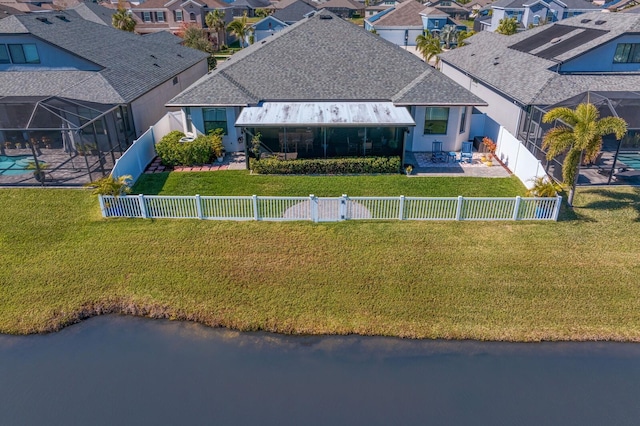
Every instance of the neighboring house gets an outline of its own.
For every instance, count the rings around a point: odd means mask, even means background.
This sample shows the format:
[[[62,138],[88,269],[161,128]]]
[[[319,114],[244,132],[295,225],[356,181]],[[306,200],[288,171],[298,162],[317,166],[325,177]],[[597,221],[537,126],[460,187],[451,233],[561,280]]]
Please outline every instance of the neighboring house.
[[[530,0],[498,0],[490,5],[492,11],[491,24],[486,30],[493,31],[497,29],[500,20],[506,18],[515,18],[520,25],[520,28],[525,29],[547,23],[555,22],[585,13],[600,9],[600,7],[585,0],[539,0],[531,2]]]
[[[420,12],[425,9],[421,4],[415,1],[406,1],[390,8],[376,15],[365,19],[364,28],[368,31],[375,31],[378,36],[399,46],[416,46],[416,38],[423,33],[423,24]]]
[[[0,19],[10,16],[22,13],[24,13],[14,8],[4,4],[0,4]]]
[[[620,12],[633,7],[639,4],[639,0],[621,0],[617,1],[612,1],[614,2],[604,4],[604,8],[612,12]]]
[[[365,16],[368,17],[378,14],[378,13],[388,9],[393,6],[397,5],[403,2],[409,0],[397,0],[399,1],[391,0],[381,0],[383,1],[370,2],[368,6],[365,6]]]
[[[211,11],[218,9],[225,11],[225,20],[228,24],[233,18],[233,14],[230,5],[221,0],[147,0],[137,5],[132,5],[131,10],[136,20],[136,32],[143,34],[162,31],[169,31],[175,34],[179,32],[183,26],[193,24],[202,28],[206,28],[205,16]]]
[[[272,9],[271,4],[269,0],[231,0],[233,1],[224,0],[231,9],[233,16],[242,16],[245,12],[248,17],[252,17],[256,16],[256,10],[261,9]]]
[[[463,26],[459,26],[456,22],[451,19],[447,13],[442,11],[439,9],[431,7],[421,8],[420,16],[423,24],[423,29],[433,34],[437,34],[447,25],[452,25],[457,27],[462,30],[467,28]]]
[[[432,7],[442,11],[446,13],[451,19],[456,20],[464,20],[468,19],[469,11],[461,4],[455,1],[451,0],[436,0],[432,1],[427,1],[424,6]]]
[[[431,151],[433,141],[442,141],[446,151],[458,150],[469,137],[469,119],[472,106],[486,105],[482,100],[434,69],[412,54],[361,28],[327,11],[320,11],[313,16],[289,27],[236,55],[167,103],[167,107],[181,107],[184,113],[184,129],[188,132],[205,133],[218,128],[224,129],[224,143],[227,151],[245,150],[251,137],[260,133],[262,143],[274,152],[284,152],[293,157],[319,158],[338,156],[387,155],[404,155],[404,151]]]
[[[273,16],[268,16],[259,21],[253,25],[254,44],[262,40],[267,37],[271,36],[276,33],[288,26],[288,24],[278,19]]]
[[[604,105],[611,105],[629,124],[629,137],[634,137],[640,128],[640,30],[640,18],[637,14],[593,12],[510,36],[487,32],[481,32],[466,40],[467,46],[440,54],[442,72],[486,101],[488,105],[477,109],[512,134],[527,142],[527,147],[544,162],[540,147],[543,127],[540,123],[541,111],[558,104],[571,104],[571,100],[592,98],[605,99]],[[612,115],[603,109],[602,114]]]
[[[72,10],[79,14],[83,19],[103,25],[112,26],[112,16],[116,13],[116,9],[106,7],[101,4],[89,0],[80,3],[77,5],[69,8],[68,10]]]
[[[0,140],[18,147],[30,141],[36,146],[43,148],[51,155],[57,154],[68,159],[90,145],[92,151],[99,152],[100,165],[108,154],[113,160],[115,152],[120,152],[167,113],[163,103],[207,73],[207,54],[181,46],[164,35],[140,36],[86,20],[73,10],[12,16],[0,21],[0,91],[3,97],[0,101]]]
[[[354,0],[330,0],[325,2],[319,3],[318,7],[329,11],[335,14],[340,17],[345,18],[352,18],[357,15],[363,18],[365,5]]]
[[[471,0],[470,2],[463,5],[467,10],[469,14],[469,16],[474,17],[478,16],[480,10],[486,7],[491,4],[494,0]]]
[[[629,13],[636,14],[640,13],[640,5],[636,6],[634,6],[626,9],[621,12],[625,13]]]
[[[317,11],[319,5],[316,3],[306,2],[302,0],[298,0],[281,9],[275,11],[272,16],[277,19],[290,25],[307,17]]]

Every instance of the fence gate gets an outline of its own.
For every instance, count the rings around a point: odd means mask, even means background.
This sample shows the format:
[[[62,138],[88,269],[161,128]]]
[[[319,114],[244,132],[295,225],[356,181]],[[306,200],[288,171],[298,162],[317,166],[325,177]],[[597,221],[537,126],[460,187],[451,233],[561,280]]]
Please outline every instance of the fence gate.
[[[347,197],[313,197],[312,199],[314,204],[312,212],[312,219],[315,212],[315,217],[317,222],[333,222],[347,219]]]

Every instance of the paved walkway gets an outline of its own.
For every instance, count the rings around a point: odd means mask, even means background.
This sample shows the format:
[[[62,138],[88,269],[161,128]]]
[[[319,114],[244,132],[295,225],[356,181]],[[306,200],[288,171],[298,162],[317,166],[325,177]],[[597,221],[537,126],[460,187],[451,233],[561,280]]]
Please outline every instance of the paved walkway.
[[[245,153],[229,153],[225,155],[223,162],[210,164],[206,164],[201,166],[197,166],[183,167],[181,166],[173,168],[173,171],[178,172],[210,171],[227,170],[246,170]],[[170,167],[166,167],[162,165],[160,160],[157,156],[144,172],[148,174],[153,173],[159,173],[172,170]]]
[[[431,161],[431,152],[419,152],[415,153],[407,152],[405,156],[405,164],[411,164],[414,168],[411,176],[421,176],[426,177],[441,176],[452,177],[456,176],[475,177],[494,177],[498,178],[507,177],[511,175],[510,171],[501,165],[498,161],[494,159],[494,166],[486,166],[480,159],[482,154],[478,153],[473,153],[473,159],[472,163],[463,163],[455,161],[443,162],[439,162],[435,163]]]

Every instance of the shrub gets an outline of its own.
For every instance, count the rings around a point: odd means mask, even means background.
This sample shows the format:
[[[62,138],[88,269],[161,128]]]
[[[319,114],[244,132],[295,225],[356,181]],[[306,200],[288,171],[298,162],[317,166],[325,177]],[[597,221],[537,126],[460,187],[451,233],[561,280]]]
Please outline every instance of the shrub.
[[[163,164],[167,166],[175,166],[181,164],[182,156],[182,144],[178,141],[186,135],[182,132],[178,131],[172,131],[163,137],[156,145],[156,151]]]
[[[251,169],[256,173],[265,174],[352,174],[375,173],[400,173],[400,157],[360,157],[328,159],[310,159],[288,160],[279,160],[272,157],[257,161],[253,159],[250,160]]]
[[[163,164],[169,166],[187,166],[204,164],[209,163],[217,156],[221,156],[224,149],[222,143],[222,130],[216,130],[207,135],[200,135],[192,141],[186,142],[180,142],[180,139],[185,136],[184,133],[177,131],[172,131],[161,139],[156,146],[156,150]]]
[[[92,194],[97,195],[105,195],[120,196],[125,195],[131,192],[132,175],[126,175],[115,178],[109,175],[92,182],[88,183],[83,186],[93,188]]]

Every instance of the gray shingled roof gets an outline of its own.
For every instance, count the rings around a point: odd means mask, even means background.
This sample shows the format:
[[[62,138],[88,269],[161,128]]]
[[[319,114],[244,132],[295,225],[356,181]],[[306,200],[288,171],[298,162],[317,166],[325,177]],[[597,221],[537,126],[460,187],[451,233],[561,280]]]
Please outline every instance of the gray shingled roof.
[[[114,103],[128,103],[206,58],[207,54],[196,50],[184,47],[161,37],[143,37],[82,19],[76,12],[69,10],[60,12],[46,12],[35,14],[13,16],[0,20],[0,33],[31,34],[101,67],[89,81],[80,84],[81,80],[70,77],[78,71],[36,71],[30,84],[42,88],[40,95],[60,95],[60,87],[65,87],[64,92],[85,99],[90,96],[95,102]],[[24,72],[1,72],[6,85],[11,85],[12,78],[16,87],[20,87]],[[81,86],[89,83],[93,92],[89,93]],[[36,18],[47,17],[49,23],[43,23]],[[66,21],[56,18],[57,15],[66,17]]]
[[[234,55],[217,69],[204,77],[170,101],[167,105],[176,106],[221,105],[254,105],[262,101],[360,101],[391,100],[404,105],[452,104],[485,105],[483,101],[426,64],[416,56],[385,40],[326,11],[322,11],[285,29],[273,36]],[[418,85],[426,90],[419,90]]]
[[[283,8],[276,11],[272,16],[277,19],[283,22],[288,23],[297,22],[304,18],[305,15],[317,9],[315,6],[307,3],[302,0],[297,0],[297,1]]]
[[[73,10],[86,20],[108,26],[112,26],[112,18],[116,11],[115,9],[110,9],[92,1],[85,1],[69,9]]]
[[[639,73],[608,75],[563,75],[553,71],[558,62],[564,62],[594,48],[627,32],[638,32],[640,28],[640,19],[639,15],[629,14],[593,12],[566,19],[555,25],[565,25],[583,28],[597,28],[608,32],[552,59],[546,59],[508,47],[549,29],[551,24],[509,36],[483,31],[464,41],[469,45],[440,54],[439,56],[444,63],[451,65],[525,105],[535,104],[540,105],[554,104],[589,89],[594,90],[638,90]],[[607,21],[600,25],[593,25],[598,20]],[[586,19],[591,22],[582,23]]]
[[[507,9],[514,8],[524,8],[525,5],[532,5],[534,2],[530,0],[499,0],[489,5],[492,7],[503,8]],[[595,5],[591,3],[586,0],[558,0],[566,5],[568,9],[586,10],[591,9],[600,9],[600,6]],[[550,1],[546,1],[546,3],[550,3]]]

